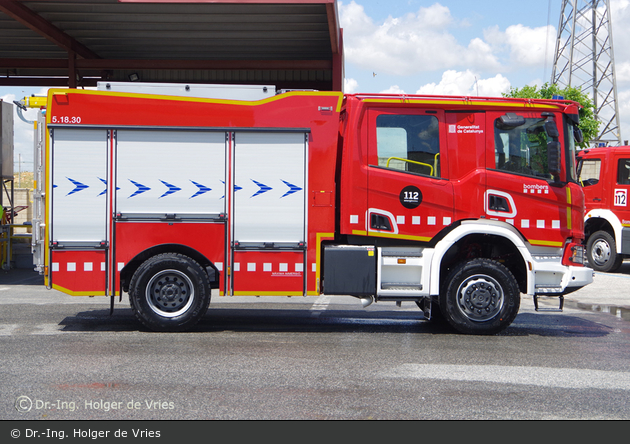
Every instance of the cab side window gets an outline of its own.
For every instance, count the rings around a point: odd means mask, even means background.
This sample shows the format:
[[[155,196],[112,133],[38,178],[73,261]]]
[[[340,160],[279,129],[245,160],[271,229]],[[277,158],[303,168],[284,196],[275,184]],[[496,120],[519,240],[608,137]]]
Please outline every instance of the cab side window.
[[[440,177],[440,159],[439,126],[437,117],[432,115],[390,115],[382,114],[376,118],[378,166],[391,169],[436,177]]]
[[[548,170],[547,143],[551,140],[546,133],[544,125],[545,119],[528,118],[523,120],[523,124],[515,127],[503,126],[498,119],[495,123],[495,163],[498,170],[549,179],[551,175]]]
[[[630,159],[619,159],[618,164],[617,179],[617,183],[621,185],[630,185]]]
[[[584,187],[594,185],[599,182],[601,166],[601,159],[587,159],[580,162],[579,169],[579,181]]]

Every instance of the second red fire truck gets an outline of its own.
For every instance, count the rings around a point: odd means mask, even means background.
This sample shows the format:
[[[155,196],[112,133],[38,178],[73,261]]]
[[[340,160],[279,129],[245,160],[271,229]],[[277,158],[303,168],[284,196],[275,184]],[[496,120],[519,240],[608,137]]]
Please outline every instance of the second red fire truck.
[[[595,270],[605,272],[614,272],[620,268],[624,259],[630,256],[630,208],[628,200],[630,189],[630,147],[625,146],[617,147],[603,147],[581,150],[578,155],[580,183],[584,186],[586,211],[585,218],[585,227],[587,254],[589,266]]]
[[[563,296],[592,282],[592,270],[583,265],[584,199],[574,164],[579,107],[574,102],[524,99],[353,94],[330,92],[290,91],[276,94],[272,87],[261,87],[251,95],[225,91],[204,97],[198,86],[174,85],[130,91],[126,86],[102,85],[98,91],[54,89],[48,93],[39,128],[37,212],[34,221],[34,251],[37,265],[48,286],[68,294],[115,297],[127,292],[136,317],[149,329],[161,331],[188,330],[205,315],[212,296],[267,295],[304,296],[325,294],[357,296],[363,303],[415,301],[427,318],[442,316],[460,333],[492,334],[509,327],[519,311],[521,295],[558,297],[561,308]]]

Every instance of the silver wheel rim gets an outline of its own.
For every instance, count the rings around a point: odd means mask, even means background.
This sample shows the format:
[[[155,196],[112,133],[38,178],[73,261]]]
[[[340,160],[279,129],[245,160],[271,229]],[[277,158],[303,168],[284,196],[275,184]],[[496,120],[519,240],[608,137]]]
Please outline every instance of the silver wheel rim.
[[[186,274],[180,271],[172,269],[168,269],[160,272],[153,276],[146,287],[146,299],[152,311],[162,317],[172,318],[180,315],[186,312],[192,305],[194,298],[194,289],[193,284]]]
[[[609,243],[602,239],[598,239],[593,245],[592,250],[592,257],[594,261],[598,266],[602,266],[606,264],[609,260],[611,255],[611,249]]]
[[[505,299],[503,290],[500,284],[493,278],[487,275],[477,274],[467,278],[459,285],[457,293],[457,306],[460,312],[466,317],[472,321],[479,322],[486,321],[495,317],[502,309]]]

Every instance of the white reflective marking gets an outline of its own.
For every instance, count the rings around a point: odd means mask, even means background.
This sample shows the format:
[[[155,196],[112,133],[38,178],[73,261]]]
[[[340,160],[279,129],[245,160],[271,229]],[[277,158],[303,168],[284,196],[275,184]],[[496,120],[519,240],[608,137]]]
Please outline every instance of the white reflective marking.
[[[357,224],[359,223],[359,219],[358,215],[350,215],[350,224]]]
[[[389,378],[407,378],[464,381],[541,386],[545,387],[579,389],[585,389],[630,390],[630,372],[623,372],[581,369],[514,366],[484,365],[451,365],[429,364],[404,364],[387,371],[381,372],[379,376]]]
[[[52,265],[52,271],[54,272],[58,272],[59,270],[59,263],[55,262],[53,262]]]
[[[317,311],[321,311],[326,310],[328,306],[330,303],[332,296],[325,295],[321,295],[323,296],[318,297],[316,301],[315,301],[310,309],[311,310]]]
[[[421,221],[420,216],[412,216],[412,224],[415,225],[420,225]]]
[[[405,216],[396,216],[396,220],[397,224],[402,225],[406,224],[405,223]]]
[[[67,270],[68,272],[72,272],[76,271],[76,263],[74,262],[68,262],[67,265]]]
[[[266,272],[271,272],[272,270],[272,264],[270,263],[263,263],[263,271]]]
[[[58,324],[38,324],[33,326],[33,331],[29,334],[38,335],[52,335],[62,333],[63,326]]]
[[[93,264],[90,262],[85,262],[84,265],[84,271],[93,271]]]
[[[19,324],[0,324],[0,336],[9,336],[13,334],[14,330],[16,330],[19,326]]]

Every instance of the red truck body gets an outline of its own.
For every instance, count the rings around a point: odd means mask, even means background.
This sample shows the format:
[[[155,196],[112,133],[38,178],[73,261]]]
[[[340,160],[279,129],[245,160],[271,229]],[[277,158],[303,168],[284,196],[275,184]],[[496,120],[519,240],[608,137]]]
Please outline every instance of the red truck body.
[[[630,255],[630,207],[628,203],[628,194],[630,190],[630,147],[622,146],[618,147],[601,147],[583,150],[578,153],[579,177],[584,188],[585,202],[585,230],[588,262],[594,270],[605,272],[613,272],[619,269],[624,259]]]
[[[584,197],[575,175],[573,129],[577,122],[577,105],[571,102],[521,99],[378,95],[293,91],[251,101],[109,91],[50,90],[40,131],[38,215],[34,221],[34,250],[38,269],[45,275],[48,286],[69,294],[117,296],[126,291],[139,321],[153,330],[189,330],[205,314],[213,288],[217,296],[342,294],[359,297],[365,305],[375,301],[414,301],[428,317],[443,317],[462,333],[495,333],[509,326],[518,312],[521,294],[559,297],[592,282],[592,271],[582,265]]]

